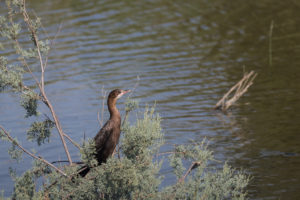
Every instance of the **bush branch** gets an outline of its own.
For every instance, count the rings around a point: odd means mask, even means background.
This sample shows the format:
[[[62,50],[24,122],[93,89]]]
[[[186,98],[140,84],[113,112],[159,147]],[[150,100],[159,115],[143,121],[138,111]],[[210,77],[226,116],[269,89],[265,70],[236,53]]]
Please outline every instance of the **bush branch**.
[[[46,160],[39,156],[37,156],[27,150],[23,147],[13,138],[11,136],[0,124],[0,127],[3,132],[11,142],[12,143],[19,147],[22,151],[35,159],[39,160],[47,165],[51,167],[59,173],[66,177],[68,176],[61,170],[54,165],[52,164]]]

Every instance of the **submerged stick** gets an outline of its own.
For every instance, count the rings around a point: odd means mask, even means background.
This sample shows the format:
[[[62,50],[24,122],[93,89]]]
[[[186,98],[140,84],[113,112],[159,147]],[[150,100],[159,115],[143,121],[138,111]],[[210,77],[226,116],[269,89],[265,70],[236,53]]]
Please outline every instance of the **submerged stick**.
[[[253,71],[249,72],[250,73],[245,72],[243,78],[236,84],[223,96],[221,100],[220,99],[216,105],[215,105],[214,109],[220,109],[223,111],[225,111],[237,101],[248,89],[253,83],[253,81],[257,75],[257,73]],[[234,91],[236,91],[230,99],[228,99],[231,93],[232,94]]]

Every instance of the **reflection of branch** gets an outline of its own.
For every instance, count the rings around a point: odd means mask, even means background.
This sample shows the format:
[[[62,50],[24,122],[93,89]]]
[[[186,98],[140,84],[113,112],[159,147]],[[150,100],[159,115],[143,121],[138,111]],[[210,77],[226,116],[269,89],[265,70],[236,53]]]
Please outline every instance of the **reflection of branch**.
[[[39,160],[49,166],[56,170],[58,173],[62,174],[62,175],[67,177],[67,175],[61,170],[46,160],[39,156],[37,156],[33,154],[20,145],[14,138],[12,138],[10,134],[0,125],[0,129],[1,128],[3,132],[11,142],[20,148],[21,150],[35,159]]]
[[[272,66],[272,38],[274,23],[274,21],[272,20],[270,25],[269,36],[269,66]]]
[[[257,75],[258,74],[253,71],[249,72],[251,73],[244,73],[244,75],[242,79],[229,90],[217,104],[216,104],[214,108],[216,109],[220,109],[223,111],[225,111],[239,99],[248,89],[253,83],[253,81]],[[230,94],[234,92],[235,91],[234,95],[228,101],[227,99]]]
[[[177,183],[181,183],[184,182],[185,179],[192,170],[200,166],[201,164],[201,162],[193,162],[185,174],[186,175],[184,175],[179,179]]]

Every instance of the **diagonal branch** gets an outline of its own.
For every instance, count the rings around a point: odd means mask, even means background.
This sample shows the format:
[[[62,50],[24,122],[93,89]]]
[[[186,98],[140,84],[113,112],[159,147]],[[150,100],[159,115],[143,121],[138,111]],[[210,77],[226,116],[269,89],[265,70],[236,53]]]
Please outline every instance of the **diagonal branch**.
[[[21,58],[20,58],[23,65],[31,75],[35,81],[38,87],[41,88],[40,82],[39,82],[37,78],[33,73],[28,64],[25,58],[22,54],[21,51],[22,53],[22,48],[17,38],[18,37],[14,37],[13,39],[16,45],[16,50],[19,55],[21,55]],[[8,5],[7,4],[9,11],[10,9],[9,16],[8,15],[9,19],[9,20],[11,24],[14,24],[13,20],[12,15],[13,12],[11,7]]]
[[[57,167],[46,160],[39,156],[37,156],[34,154],[30,152],[23,147],[12,137],[11,136],[0,124],[0,130],[1,128],[3,132],[11,142],[17,146],[24,152],[35,159],[39,160],[47,165],[51,167],[59,173],[66,177],[68,176],[60,169],[58,168]]]
[[[34,28],[32,24],[29,16],[26,9],[25,4],[25,0],[23,0],[23,6],[22,13],[25,21],[30,31],[31,31],[32,37],[37,48],[38,54],[41,70],[41,78],[39,86],[40,91],[43,98],[43,102],[47,105],[50,110],[53,117],[54,121],[56,125],[57,130],[60,136],[65,151],[70,164],[71,166],[72,164],[72,160],[67,146],[65,140],[64,136],[66,135],[63,131],[57,116],[50,101],[49,100],[46,95],[44,87],[44,79],[45,67],[43,62],[42,55],[40,50],[39,41]]]

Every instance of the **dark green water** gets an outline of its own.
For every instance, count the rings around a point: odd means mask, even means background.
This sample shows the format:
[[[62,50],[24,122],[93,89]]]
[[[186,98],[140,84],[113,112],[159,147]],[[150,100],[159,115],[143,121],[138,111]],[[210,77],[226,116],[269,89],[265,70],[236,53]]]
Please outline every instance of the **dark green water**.
[[[163,126],[167,143],[186,143],[191,139],[202,141],[205,137],[211,140],[210,148],[214,151],[217,159],[228,162],[236,168],[243,168],[254,177],[248,189],[250,199],[300,199],[300,101],[300,1],[285,1],[273,0],[247,1],[237,0],[224,2],[216,0],[210,1],[129,1],[63,0],[42,1],[30,0],[28,7],[33,9],[42,18],[44,27],[51,38],[55,35],[61,22],[62,27],[50,56],[46,79],[46,89],[66,132],[75,140],[80,142],[85,131],[87,137],[93,137],[99,128],[96,111],[101,109],[101,88],[108,90],[115,88],[132,88],[136,82],[136,76],[140,76],[140,83],[132,97],[141,99],[141,105],[157,103],[157,109],[163,118]],[[2,93],[0,97],[0,123],[21,140],[26,137],[25,132],[30,123],[22,118],[25,113],[18,105],[19,101],[14,94]],[[225,115],[211,109],[225,92],[241,78],[244,66],[246,70],[259,72],[254,84],[240,101]],[[8,144],[1,141],[0,170],[0,189],[6,190],[5,195],[9,195],[13,187],[11,179],[7,174],[9,166],[16,167],[19,174],[30,166],[31,160],[26,157],[22,162],[22,167],[10,162],[6,151]],[[58,136],[54,135],[50,144],[40,147],[28,142],[22,142],[28,148],[36,147],[38,153],[51,160],[66,159]],[[73,157],[79,156],[77,150],[70,145]],[[1,50],[1,54],[10,55],[10,50]],[[0,13],[3,14],[3,1],[1,1]],[[122,111],[124,99],[119,106]],[[48,112],[42,106],[41,111]]]

